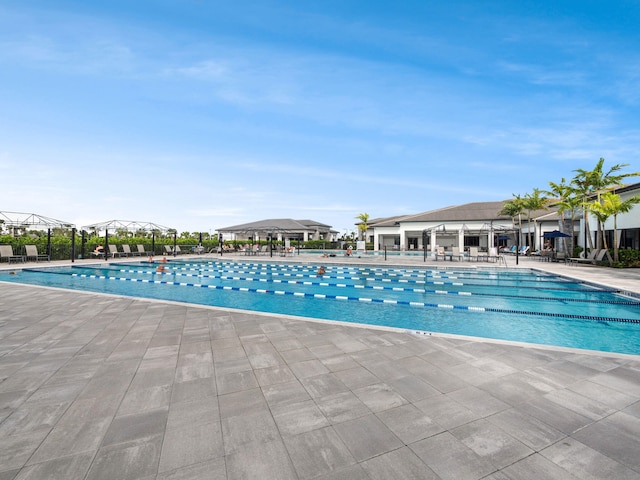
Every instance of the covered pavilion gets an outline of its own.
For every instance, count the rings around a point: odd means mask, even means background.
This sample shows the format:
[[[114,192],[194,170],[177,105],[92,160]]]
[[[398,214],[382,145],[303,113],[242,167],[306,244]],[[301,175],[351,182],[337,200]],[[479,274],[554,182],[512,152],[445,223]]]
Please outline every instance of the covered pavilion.
[[[87,231],[91,232],[99,236],[100,232],[104,232],[105,243],[104,247],[105,259],[108,253],[109,237],[109,233],[127,231],[125,232],[152,234],[152,251],[155,251],[155,240],[157,234],[173,235],[173,239],[174,253],[177,240],[177,230],[176,229],[149,222],[122,220],[110,220],[108,221],[87,225],[82,227],[82,249],[81,254],[83,258],[85,257],[84,246],[87,240],[85,236]]]
[[[72,223],[33,213],[12,212],[6,211],[0,211],[0,224],[5,228],[10,228],[14,230],[14,234],[16,229],[47,230],[47,255],[51,258],[51,237],[52,229],[58,228],[61,229],[72,229],[72,258],[73,256],[73,246],[75,242],[75,225]]]

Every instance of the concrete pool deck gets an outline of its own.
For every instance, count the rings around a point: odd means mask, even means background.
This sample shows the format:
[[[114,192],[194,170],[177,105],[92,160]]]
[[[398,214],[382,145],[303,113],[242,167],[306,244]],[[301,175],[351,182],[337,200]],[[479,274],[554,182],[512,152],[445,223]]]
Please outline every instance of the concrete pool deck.
[[[519,479],[640,479],[640,356],[607,354],[441,335],[426,336],[389,330],[157,301],[0,283],[0,480],[51,479],[192,479],[456,479],[514,480]],[[520,266],[542,269],[640,294],[640,271],[560,265],[520,258]],[[386,263],[380,258],[301,258],[288,260],[318,263]],[[424,265],[422,258],[405,259],[389,258],[386,265]],[[437,262],[437,267],[458,267],[457,262]]]

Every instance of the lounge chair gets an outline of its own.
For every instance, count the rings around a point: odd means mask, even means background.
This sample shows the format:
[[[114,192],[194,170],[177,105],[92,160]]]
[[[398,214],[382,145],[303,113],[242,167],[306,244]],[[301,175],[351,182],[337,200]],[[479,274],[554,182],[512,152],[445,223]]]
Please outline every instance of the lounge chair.
[[[478,261],[478,255],[479,255],[478,251],[478,247],[469,247],[469,258],[470,262],[472,260]]]
[[[33,259],[34,261],[45,260],[50,261],[50,256],[47,254],[39,254],[36,245],[25,245],[26,253],[25,258],[26,256],[26,260]]]
[[[14,253],[11,245],[0,245],[0,261],[6,258],[9,263],[14,262],[25,262],[25,257],[21,255],[14,255]]]
[[[505,248],[500,251],[500,253],[507,254],[515,254],[517,248],[515,244],[509,248]]]
[[[466,257],[465,256],[464,252],[461,252],[459,247],[453,245],[451,255],[452,259],[455,258],[456,258],[460,261],[464,259]]]
[[[110,254],[114,259],[117,255],[119,258],[122,254],[118,250],[117,245],[111,244],[109,244],[109,252]]]
[[[594,257],[590,254],[587,259],[575,258],[569,259],[573,262],[578,263],[586,263],[597,264],[604,261],[605,257],[606,256],[610,262],[612,261],[611,257],[607,249],[603,249],[599,250],[595,249],[591,252],[597,252]]]
[[[451,253],[447,253],[444,247],[436,247],[435,259],[437,262],[439,258],[442,257],[442,259],[446,261],[447,258],[452,259],[452,257]]]
[[[138,244],[137,246],[138,254],[141,255],[145,255],[145,256],[154,254],[150,251],[146,251],[143,245],[142,244]]]
[[[487,261],[492,261],[497,262],[500,258],[498,251],[496,247],[490,247],[489,250],[487,257]]]
[[[168,245],[164,245],[165,253],[169,255],[173,255],[174,254],[172,246]]]
[[[575,264],[580,263],[591,263],[591,264],[595,263],[596,256],[599,254],[600,250],[596,249],[592,249],[589,253],[585,258],[571,258],[569,259],[569,263]]]
[[[517,250],[517,255],[526,255],[528,252],[530,248],[529,246],[523,245]]]
[[[123,244],[122,247],[122,255],[126,256],[127,257],[135,255],[139,254],[136,252],[132,252],[130,246],[127,244]]]

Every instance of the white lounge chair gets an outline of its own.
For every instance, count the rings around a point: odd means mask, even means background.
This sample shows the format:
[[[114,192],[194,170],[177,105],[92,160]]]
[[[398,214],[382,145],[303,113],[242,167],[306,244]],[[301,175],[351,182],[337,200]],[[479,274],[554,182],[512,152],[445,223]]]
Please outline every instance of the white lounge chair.
[[[595,261],[596,256],[598,255],[599,251],[598,249],[592,249],[589,253],[585,258],[570,258],[568,262],[576,264],[579,263],[592,263],[592,265]]]
[[[459,247],[457,246],[452,246],[451,257],[453,258],[451,259],[456,258],[461,261],[462,260],[466,257],[465,256],[464,252],[461,252]]]
[[[50,261],[50,256],[47,254],[39,254],[36,245],[25,245],[26,255],[25,254],[26,260],[33,259],[34,261],[45,260]]]
[[[121,252],[118,251],[117,245],[111,244],[109,244],[109,252],[111,256],[115,258],[116,256],[119,257],[122,255]]]
[[[25,262],[25,257],[21,255],[14,255],[14,253],[11,245],[0,245],[0,261],[6,258],[9,263],[14,262]]]
[[[139,244],[137,245],[138,255],[152,255],[153,252],[149,251],[146,251],[143,245],[141,244]]]

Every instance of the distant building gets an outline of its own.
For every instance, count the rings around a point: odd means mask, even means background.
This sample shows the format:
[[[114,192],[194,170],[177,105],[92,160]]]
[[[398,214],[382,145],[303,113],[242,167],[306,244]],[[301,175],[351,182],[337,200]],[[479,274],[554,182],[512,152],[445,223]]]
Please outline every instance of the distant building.
[[[279,241],[294,240],[304,241],[313,240],[325,240],[329,242],[336,241],[338,231],[332,230],[331,226],[312,220],[276,219],[267,219],[254,222],[217,229],[222,234],[224,239],[241,241],[258,240],[265,240],[269,237]]]

